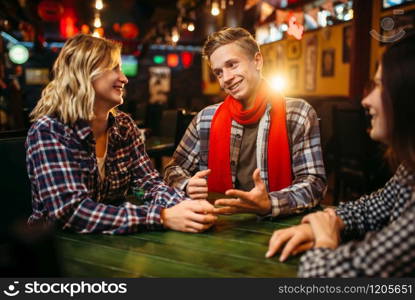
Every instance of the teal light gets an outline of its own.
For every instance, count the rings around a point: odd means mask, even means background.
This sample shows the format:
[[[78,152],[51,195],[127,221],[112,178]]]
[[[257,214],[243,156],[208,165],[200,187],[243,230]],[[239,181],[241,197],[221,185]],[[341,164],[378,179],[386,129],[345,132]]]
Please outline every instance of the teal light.
[[[155,55],[153,58],[153,62],[156,64],[161,64],[165,62],[165,56],[159,55]]]
[[[22,64],[26,62],[28,60],[29,56],[29,52],[27,48],[22,45],[15,45],[11,47],[9,51],[9,57],[12,62],[16,64]]]

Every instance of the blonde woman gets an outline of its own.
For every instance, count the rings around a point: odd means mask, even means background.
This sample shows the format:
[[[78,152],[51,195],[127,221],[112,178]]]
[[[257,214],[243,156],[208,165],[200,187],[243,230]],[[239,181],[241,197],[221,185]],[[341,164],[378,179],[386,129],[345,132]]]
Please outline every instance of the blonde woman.
[[[54,79],[45,88],[37,105],[30,115],[34,122],[27,135],[27,165],[32,191],[32,202],[33,212],[29,219],[29,224],[42,224],[57,223],[60,227],[82,233],[100,232],[110,234],[124,234],[150,229],[166,228],[190,232],[200,232],[210,227],[217,218],[211,214],[213,206],[206,201],[195,201],[185,198],[182,192],[173,189],[164,184],[157,171],[153,168],[144,148],[139,132],[131,118],[115,108],[123,102],[123,90],[128,81],[121,70],[120,45],[108,40],[87,35],[78,35],[68,40],[58,56],[53,68]],[[144,191],[145,204],[138,206],[123,200],[129,190],[138,188]]]

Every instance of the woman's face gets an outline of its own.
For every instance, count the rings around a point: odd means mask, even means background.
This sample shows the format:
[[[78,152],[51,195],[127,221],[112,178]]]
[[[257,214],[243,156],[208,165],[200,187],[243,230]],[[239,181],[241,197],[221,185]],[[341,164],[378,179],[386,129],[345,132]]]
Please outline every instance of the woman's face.
[[[387,122],[382,101],[381,96],[382,91],[381,78],[382,74],[382,70],[381,65],[378,69],[374,79],[375,86],[371,93],[362,100],[362,104],[368,111],[371,116],[371,120],[370,137],[374,140],[382,142],[387,143],[388,139]]]
[[[93,87],[95,91],[95,106],[99,106],[105,109],[111,109],[123,103],[123,95],[124,87],[128,82],[128,80],[121,70],[121,65],[117,64],[113,69],[107,70],[92,82]]]

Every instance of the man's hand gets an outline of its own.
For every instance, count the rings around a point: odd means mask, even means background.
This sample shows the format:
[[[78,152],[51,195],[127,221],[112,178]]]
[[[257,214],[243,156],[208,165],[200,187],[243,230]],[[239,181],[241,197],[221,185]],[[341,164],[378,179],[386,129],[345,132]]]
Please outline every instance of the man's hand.
[[[166,228],[178,231],[196,233],[204,231],[212,226],[218,218],[213,214],[214,207],[208,202],[204,200],[185,200],[172,207],[168,208],[162,210],[161,215],[161,219],[163,220],[163,224]]]
[[[256,169],[253,174],[253,180],[255,185],[253,189],[249,192],[233,189],[228,190],[224,193],[228,196],[235,197],[230,199],[219,199],[215,201],[215,205],[224,206],[220,208],[216,208],[214,212],[217,214],[224,214],[247,213],[255,213],[261,215],[268,214],[271,210],[271,204],[266,188],[265,184],[260,177],[260,170]]]
[[[197,172],[193,177],[191,177],[186,187],[186,193],[191,199],[196,200],[206,200],[208,196],[208,187],[206,177],[210,174],[211,170],[207,169],[209,170],[205,170]]]
[[[302,224],[288,228],[279,230],[274,232],[269,242],[269,248],[266,254],[266,257],[269,258],[273,256],[279,250],[284,246],[280,256],[280,262],[285,261],[289,255],[295,255],[299,253],[303,252],[313,247],[315,237],[310,225],[308,224]]]
[[[309,223],[315,237],[315,243],[314,247],[323,247],[333,249],[337,248],[340,242],[340,232],[342,228],[341,219],[335,214],[334,210],[330,209],[326,209],[323,213],[321,211],[306,215],[302,220],[303,224]]]

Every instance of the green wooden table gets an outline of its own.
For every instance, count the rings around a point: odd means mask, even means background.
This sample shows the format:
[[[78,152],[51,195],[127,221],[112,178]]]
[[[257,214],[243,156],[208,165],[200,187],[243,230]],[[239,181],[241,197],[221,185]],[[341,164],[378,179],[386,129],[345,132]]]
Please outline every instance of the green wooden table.
[[[278,262],[278,256],[271,259],[266,259],[265,255],[270,237],[275,230],[300,223],[301,215],[278,218],[272,221],[261,220],[254,214],[241,214],[229,216],[219,216],[217,223],[206,232],[197,234],[167,231],[144,232],[130,235],[114,236],[98,234],[92,235],[85,235],[67,232],[60,232],[57,237],[59,247],[63,257],[63,266],[64,276],[89,277],[185,277],[189,278],[202,277],[296,277],[299,257],[290,258],[284,263]],[[223,196],[219,194],[210,193],[209,197],[212,201]]]

